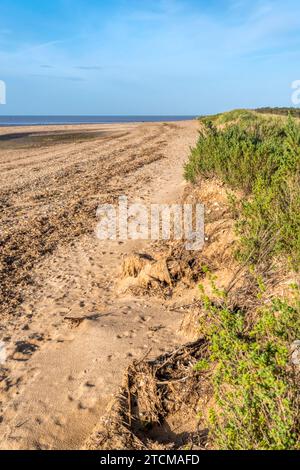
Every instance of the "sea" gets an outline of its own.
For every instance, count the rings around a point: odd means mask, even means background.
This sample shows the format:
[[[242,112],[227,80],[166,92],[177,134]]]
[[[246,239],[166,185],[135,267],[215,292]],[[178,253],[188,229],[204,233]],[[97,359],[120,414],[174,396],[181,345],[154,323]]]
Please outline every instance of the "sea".
[[[33,116],[0,116],[0,126],[20,126],[55,125],[98,124],[129,123],[154,122],[172,122],[184,120],[191,120],[196,118],[198,116],[189,116],[185,115],[179,116],[148,115],[126,116],[122,115],[118,116],[71,116],[55,115],[41,116],[35,115]]]

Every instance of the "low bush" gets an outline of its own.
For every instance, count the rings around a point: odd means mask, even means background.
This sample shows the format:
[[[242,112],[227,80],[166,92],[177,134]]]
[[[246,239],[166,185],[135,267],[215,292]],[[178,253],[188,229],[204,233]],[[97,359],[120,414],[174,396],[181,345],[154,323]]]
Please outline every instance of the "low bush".
[[[208,415],[208,423],[213,446],[219,449],[241,450],[245,449],[260,450],[300,449],[299,430],[299,410],[300,400],[299,388],[296,382],[296,371],[290,360],[290,352],[292,343],[300,337],[300,311],[299,292],[296,292],[297,300],[291,304],[279,299],[273,300],[272,305],[257,311],[253,321],[249,321],[249,317],[244,311],[231,311],[222,298],[222,306],[217,306],[205,298],[205,322],[201,325],[209,344],[210,364],[214,394],[214,404],[210,409]],[[204,369],[201,362],[198,369]]]
[[[253,113],[245,119],[239,110],[237,115],[228,113],[231,119],[240,116],[239,121],[220,127],[211,121],[205,121],[205,129],[201,132],[197,145],[192,151],[188,162],[185,167],[185,178],[194,183],[200,175],[207,178],[212,177],[217,177],[234,189],[243,190],[244,197],[240,206],[240,218],[238,222],[238,229],[241,236],[242,245],[240,251],[240,255],[251,262],[257,261],[262,254],[273,255],[286,255],[295,268],[299,266],[300,254],[300,125],[290,117],[286,121],[274,119],[259,118]],[[220,115],[216,118],[220,122]]]

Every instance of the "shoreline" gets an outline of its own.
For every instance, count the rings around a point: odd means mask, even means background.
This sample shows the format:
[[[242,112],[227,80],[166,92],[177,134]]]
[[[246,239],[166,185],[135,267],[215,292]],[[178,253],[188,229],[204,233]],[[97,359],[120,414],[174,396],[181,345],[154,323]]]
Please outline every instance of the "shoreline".
[[[130,116],[54,116],[56,115],[50,116],[0,116],[0,129],[4,127],[33,127],[50,126],[48,127],[57,126],[75,126],[90,125],[136,124],[147,123],[145,124],[190,121],[197,119],[197,116],[190,115],[184,116],[179,115],[169,116],[150,115]],[[9,123],[10,119],[15,119],[15,122]],[[5,118],[8,122],[2,122]],[[61,117],[62,121],[58,121]]]
[[[33,134],[37,135],[48,134],[74,132],[74,134],[83,131],[90,132],[100,131],[110,132],[129,131],[138,126],[151,126],[160,125],[192,123],[197,121],[194,119],[186,119],[188,120],[176,121],[163,121],[157,122],[153,121],[145,122],[141,122],[107,123],[89,123],[67,124],[45,124],[23,125],[13,125],[5,126],[0,124],[0,137],[11,134]]]

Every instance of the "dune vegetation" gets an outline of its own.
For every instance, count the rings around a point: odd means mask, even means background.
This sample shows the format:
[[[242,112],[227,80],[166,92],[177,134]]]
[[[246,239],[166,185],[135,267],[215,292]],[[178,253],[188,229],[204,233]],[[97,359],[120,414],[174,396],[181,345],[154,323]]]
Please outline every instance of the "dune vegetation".
[[[219,290],[212,275],[213,295],[208,295],[202,286],[203,311],[201,317],[201,331],[208,343],[207,357],[199,362],[197,368],[205,372],[212,384],[214,395],[206,417],[212,447],[219,449],[300,449],[299,433],[300,429],[299,363],[300,317],[300,292],[298,282],[291,281],[288,287],[289,295],[280,296],[274,287],[283,269],[291,274],[288,278],[297,280],[300,258],[300,123],[291,116],[287,118],[266,116],[252,111],[238,110],[200,119],[202,127],[197,145],[192,151],[184,170],[186,179],[196,185],[202,178],[217,178],[236,195],[229,200],[236,222],[238,241],[235,256],[241,267],[247,270],[253,286],[248,295],[248,306],[240,305],[238,296],[234,303],[229,299],[227,290]]]
[[[300,116],[300,109],[297,107],[262,107],[264,108],[259,108],[255,110],[257,112],[261,114],[272,114],[284,116],[288,116],[290,114],[291,116],[299,118]]]

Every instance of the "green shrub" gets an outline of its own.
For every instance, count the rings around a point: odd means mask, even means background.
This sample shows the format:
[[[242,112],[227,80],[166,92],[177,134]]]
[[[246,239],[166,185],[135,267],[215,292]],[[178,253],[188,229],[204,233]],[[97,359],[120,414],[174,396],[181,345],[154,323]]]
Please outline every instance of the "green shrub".
[[[290,347],[293,341],[300,338],[300,311],[299,292],[297,292],[297,300],[291,305],[281,300],[274,300],[271,306],[262,308],[249,325],[249,316],[244,311],[231,311],[223,302],[223,307],[216,306],[206,299],[205,303],[206,315],[203,327],[210,346],[210,357],[212,380],[215,396],[215,403],[209,411],[209,422],[210,434],[214,447],[220,449],[243,450],[260,450],[299,449],[299,388],[295,381],[295,372],[289,362]],[[203,370],[202,362],[198,370]]]
[[[300,340],[300,292],[297,286],[294,302],[277,299],[251,313],[238,308],[232,310],[227,304],[226,293],[218,291],[214,277],[208,273],[216,300],[210,301],[202,289],[205,315],[201,319],[201,330],[208,340],[208,357],[203,358],[195,368],[211,377],[215,397],[214,404],[209,411],[208,422],[212,444],[215,448],[238,450],[245,449],[258,450],[300,449],[300,407],[299,376],[290,362],[290,347],[295,340]],[[261,271],[257,267],[265,261],[271,262],[275,256],[284,257],[293,268],[298,269],[300,262],[300,126],[293,118],[268,118],[240,110],[203,119],[204,128],[185,168],[185,179],[195,183],[199,176],[206,178],[217,177],[232,188],[241,190],[243,198],[232,197],[231,201],[237,221],[236,227],[240,237],[238,256],[241,261],[252,267],[252,274]],[[256,281],[260,291],[255,301],[270,297],[261,275]]]
[[[189,161],[185,167],[185,178],[194,183],[200,175],[206,177],[217,177],[234,189],[241,189],[244,193],[244,198],[240,207],[240,218],[238,222],[238,229],[241,236],[242,245],[239,254],[251,262],[255,262],[263,255],[268,256],[284,254],[295,267],[299,266],[300,254],[300,126],[290,117],[287,121],[282,120],[261,118],[252,113],[244,114],[240,111],[224,114],[226,123],[230,119],[235,119],[240,116],[238,121],[221,128],[217,127],[212,121],[206,121],[205,130],[201,133],[196,147],[192,150]],[[222,121],[221,116],[217,116],[217,122]]]
[[[255,110],[257,113],[264,114],[272,114],[280,116],[286,116],[290,115],[294,117],[300,117],[300,108],[289,107],[275,108],[270,107],[266,107],[264,108],[259,108]]]

